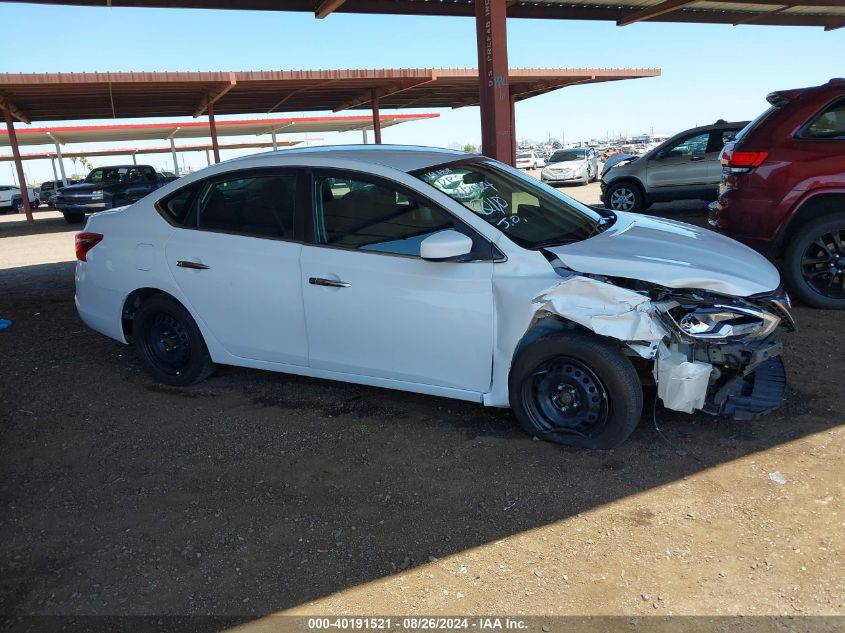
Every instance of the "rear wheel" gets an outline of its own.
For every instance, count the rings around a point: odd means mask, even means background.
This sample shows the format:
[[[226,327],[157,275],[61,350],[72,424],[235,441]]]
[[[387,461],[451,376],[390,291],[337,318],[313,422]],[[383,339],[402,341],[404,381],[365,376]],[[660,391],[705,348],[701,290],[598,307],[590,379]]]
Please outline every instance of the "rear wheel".
[[[790,240],[784,256],[784,280],[790,292],[804,303],[817,308],[845,309],[845,213],[837,213],[818,218],[801,228]]]
[[[133,340],[138,357],[147,372],[159,382],[174,386],[186,386],[202,381],[212,373],[214,367],[200,331],[192,317],[182,305],[171,297],[158,293],[149,298],[140,306],[133,320]]]
[[[609,185],[606,195],[608,207],[616,211],[638,212],[644,209],[644,197],[640,190],[637,186],[627,182],[622,182]]]
[[[67,223],[72,224],[79,224],[84,223],[85,217],[84,213],[63,213],[64,218]]]
[[[527,346],[517,357],[509,376],[510,403],[515,416],[526,432],[540,439],[578,447],[606,449],[617,447],[628,438],[638,423],[642,409],[642,387],[633,365],[615,346],[595,336],[578,331],[545,337]]]

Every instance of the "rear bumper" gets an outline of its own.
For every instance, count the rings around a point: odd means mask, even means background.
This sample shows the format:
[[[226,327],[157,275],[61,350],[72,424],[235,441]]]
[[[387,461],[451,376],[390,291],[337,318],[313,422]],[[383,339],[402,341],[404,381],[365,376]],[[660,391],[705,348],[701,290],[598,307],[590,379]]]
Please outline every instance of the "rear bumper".
[[[107,336],[123,343],[127,342],[123,333],[122,322],[122,313],[125,297],[123,293],[96,284],[91,277],[87,262],[77,262],[75,274],[75,303],[79,316],[87,326]]]

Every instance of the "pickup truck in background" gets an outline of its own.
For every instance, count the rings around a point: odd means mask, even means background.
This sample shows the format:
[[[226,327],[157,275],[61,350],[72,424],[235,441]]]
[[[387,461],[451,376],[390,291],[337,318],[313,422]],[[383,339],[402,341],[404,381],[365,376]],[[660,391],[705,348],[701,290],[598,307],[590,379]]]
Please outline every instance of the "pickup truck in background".
[[[22,209],[21,191],[19,187],[14,185],[0,185],[0,213],[5,213],[9,211],[16,212]],[[32,186],[27,186],[28,196],[32,208],[37,208],[40,204],[38,193]]]
[[[59,190],[53,200],[53,206],[62,213],[68,223],[83,223],[86,214],[97,212],[134,203],[148,194],[176,178],[161,175],[151,166],[134,164],[94,168],[81,183],[65,187]]]

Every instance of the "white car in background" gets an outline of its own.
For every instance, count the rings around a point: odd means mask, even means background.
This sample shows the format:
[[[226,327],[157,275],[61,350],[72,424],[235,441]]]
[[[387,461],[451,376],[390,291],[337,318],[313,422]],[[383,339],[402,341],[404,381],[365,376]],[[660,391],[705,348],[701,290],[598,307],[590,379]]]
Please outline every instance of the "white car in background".
[[[579,183],[586,185],[599,177],[598,159],[594,149],[583,147],[584,148],[561,149],[554,152],[547,162],[546,166],[541,173],[542,182],[552,185],[558,184]]]
[[[749,417],[779,406],[785,385],[777,326],[792,323],[776,269],[755,251],[713,232],[669,220],[589,208],[513,168],[484,157],[455,151],[389,146],[345,146],[286,150],[231,160],[185,176],[131,205],[94,214],[76,239],[76,307],[86,325],[120,342],[133,344],[143,367],[160,383],[185,387],[207,378],[219,363],[424,393],[510,408],[524,429],[538,438],[584,447],[607,448],[623,443],[639,422],[643,399],[641,380],[657,382],[659,396],[667,408]]]
[[[20,195],[21,191],[19,187],[14,185],[0,185],[0,210],[5,211],[12,209],[16,201],[15,197]],[[35,191],[32,186],[27,186],[29,200],[33,208],[37,208],[39,206],[40,202]]]
[[[536,169],[542,167],[546,164],[544,157],[532,150],[533,151],[521,151],[516,154],[516,167],[520,169]]]

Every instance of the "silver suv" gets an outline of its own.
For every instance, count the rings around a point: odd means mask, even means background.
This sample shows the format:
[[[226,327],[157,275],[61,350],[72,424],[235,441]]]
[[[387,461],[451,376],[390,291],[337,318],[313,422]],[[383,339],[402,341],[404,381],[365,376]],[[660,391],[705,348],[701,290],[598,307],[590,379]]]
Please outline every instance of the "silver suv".
[[[722,170],[719,158],[724,145],[746,126],[747,122],[726,122],[721,120],[712,125],[689,129],[674,136],[641,157],[634,156],[605,171],[601,183],[601,198],[605,207],[619,211],[643,211],[655,202],[689,199],[716,200]]]

